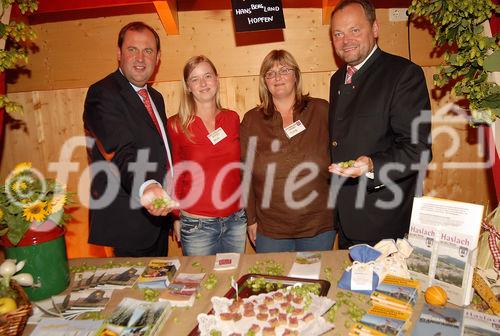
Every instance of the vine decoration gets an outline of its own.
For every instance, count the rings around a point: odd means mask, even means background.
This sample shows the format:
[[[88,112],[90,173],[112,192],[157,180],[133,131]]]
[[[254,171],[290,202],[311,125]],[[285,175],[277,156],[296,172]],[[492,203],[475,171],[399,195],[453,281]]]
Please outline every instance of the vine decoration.
[[[491,79],[490,72],[500,71],[499,35],[489,37],[484,35],[484,23],[488,24],[491,15],[500,13],[500,9],[490,0],[413,0],[409,8],[409,13],[426,18],[432,25],[435,33],[434,38],[436,47],[447,47],[444,56],[444,64],[439,67],[438,73],[433,76],[434,84],[441,88],[448,84],[452,84],[452,93],[467,98],[472,117],[471,124],[492,124],[500,114],[500,86]]]
[[[8,69],[14,69],[20,64],[28,62],[28,50],[29,42],[36,38],[36,34],[32,28],[27,23],[23,22],[10,21],[9,23],[0,22],[0,39],[6,39],[6,47],[0,50],[0,73]],[[17,6],[21,14],[32,13],[38,9],[38,0],[0,0],[0,18],[2,18],[9,6]],[[22,112],[22,106],[18,103],[14,102],[5,95],[0,95],[0,108],[4,108],[9,115],[14,115]]]

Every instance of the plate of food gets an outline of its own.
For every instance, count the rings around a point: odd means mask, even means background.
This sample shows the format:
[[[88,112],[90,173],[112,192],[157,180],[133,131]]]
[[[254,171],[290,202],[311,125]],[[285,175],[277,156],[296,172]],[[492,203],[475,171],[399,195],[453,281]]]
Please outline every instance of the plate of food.
[[[320,335],[334,327],[332,323],[327,322],[322,316],[336,302],[326,297],[331,284],[328,281],[256,274],[247,274],[238,279],[238,295],[233,287],[222,297],[212,297],[212,310],[207,314],[198,314],[198,326],[188,335],[192,336],[259,335]]]

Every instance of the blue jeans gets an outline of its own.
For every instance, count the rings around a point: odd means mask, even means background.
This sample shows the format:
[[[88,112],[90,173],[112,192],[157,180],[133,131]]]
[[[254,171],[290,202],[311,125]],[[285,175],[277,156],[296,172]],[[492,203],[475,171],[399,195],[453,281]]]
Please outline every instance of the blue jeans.
[[[336,234],[336,230],[330,230],[312,237],[302,238],[294,238],[276,239],[268,237],[258,233],[256,237],[256,253],[279,252],[289,252],[312,251],[321,251],[332,250]]]
[[[229,252],[240,253],[244,253],[245,248],[247,220],[245,211],[242,209],[226,217],[202,218],[189,217],[180,214],[181,228],[181,241],[183,254],[186,256],[195,256],[214,255],[217,253],[225,253]]]

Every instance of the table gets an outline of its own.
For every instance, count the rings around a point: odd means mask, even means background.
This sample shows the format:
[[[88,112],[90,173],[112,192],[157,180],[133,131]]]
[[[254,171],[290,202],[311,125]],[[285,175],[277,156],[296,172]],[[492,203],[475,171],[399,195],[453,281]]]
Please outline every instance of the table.
[[[200,313],[207,313],[212,308],[210,298],[214,296],[224,296],[230,287],[231,275],[236,279],[248,273],[248,269],[256,264],[256,262],[271,259],[283,265],[284,269],[284,275],[288,274],[295,258],[295,253],[264,253],[260,254],[245,254],[241,255],[238,268],[233,270],[217,272],[213,271],[215,256],[195,257],[171,257],[180,259],[181,265],[180,272],[189,273],[200,273],[200,267],[204,268],[206,273],[214,273],[218,280],[217,285],[213,290],[208,290],[202,287],[200,292],[201,296],[191,308],[175,308],[161,331],[160,335],[188,335],[197,324],[196,316]],[[322,251],[322,270],[320,278],[325,278],[324,269],[329,266],[332,271],[332,279],[328,297],[335,300],[336,294],[342,290],[337,288],[337,282],[341,276],[349,259],[347,250]],[[122,263],[126,261],[147,263],[151,258],[115,258],[87,259],[70,259],[70,266],[76,266],[84,264],[93,265],[105,264],[111,260],[117,263]],[[134,289],[125,289],[123,290],[115,291],[104,313],[110,312],[120,302],[122,298],[127,296],[143,300],[140,290]],[[349,327],[345,324],[348,319],[345,315],[337,313],[335,323],[337,327],[325,335],[347,335]],[[412,318],[413,322],[417,319],[423,304],[423,296],[421,292]],[[368,295],[364,303],[356,302],[359,307],[368,310]],[[28,325],[22,335],[29,335],[35,326]],[[193,267],[193,262],[199,262],[200,266]]]

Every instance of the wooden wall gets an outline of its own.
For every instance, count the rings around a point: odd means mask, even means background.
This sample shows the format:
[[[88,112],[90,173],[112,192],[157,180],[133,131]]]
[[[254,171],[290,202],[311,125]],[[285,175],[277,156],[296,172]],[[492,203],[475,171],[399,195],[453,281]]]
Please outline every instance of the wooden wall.
[[[29,75],[21,74],[15,83],[8,85],[9,96],[24,105],[25,114],[7,124],[0,173],[3,180],[18,161],[31,161],[36,168],[50,176],[55,177],[48,169],[49,163],[58,161],[62,145],[75,136],[83,136],[82,112],[87,86],[116,69],[116,35],[121,26],[132,20],[143,20],[157,29],[162,39],[162,61],[153,86],[165,96],[168,114],[174,114],[178,104],[181,69],[186,59],[195,54],[204,54],[210,57],[218,68],[221,78],[221,97],[223,105],[236,110],[242,115],[258,103],[258,70],[262,59],[271,49],[284,48],[293,53],[304,73],[304,88],[314,96],[328,99],[330,75],[337,69],[329,39],[328,27],[321,24],[321,9],[285,9],[286,29],[282,31],[282,42],[268,42],[277,37],[272,34],[259,34],[249,38],[259,40],[260,44],[241,46],[236,44],[248,43],[249,37],[234,36],[229,10],[179,12],[180,36],[166,36],[155,13],[40,24],[35,26],[39,36],[36,42],[39,51],[30,56]],[[431,195],[487,205],[492,199],[488,167],[452,168],[445,166],[451,162],[483,162],[480,129],[471,129],[464,118],[448,118],[443,121],[437,114],[449,115],[446,105],[450,100],[449,95],[440,96],[439,92],[433,89],[432,76],[441,59],[431,57],[432,44],[429,32],[411,27],[412,57],[415,62],[423,66],[432,96],[433,128],[435,132],[433,165],[425,180],[425,193]],[[82,142],[72,153],[71,161],[77,164],[76,171],[70,173],[67,184],[70,191],[79,192],[76,196],[77,205],[73,212],[75,220],[68,227],[67,241],[70,257],[97,255],[93,247],[85,244],[88,221],[87,210],[83,205],[88,198],[88,177],[84,174],[87,164],[85,149]],[[389,23],[387,10],[377,10],[382,30],[379,43],[382,49],[407,57],[407,32],[405,23]],[[179,254],[180,250],[172,243],[171,254]]]
[[[158,82],[175,81],[180,79],[182,68],[186,60],[195,54],[205,54],[216,64],[221,77],[244,77],[258,74],[261,61],[270,50],[280,48],[288,49],[297,59],[302,71],[312,73],[331,71],[337,68],[334,58],[329,36],[329,26],[322,24],[322,10],[318,8],[285,9],[285,19],[287,28],[282,31],[240,34],[234,35],[230,11],[226,10],[179,12],[180,35],[170,36],[166,35],[156,14],[143,14],[41,24],[34,27],[38,34],[36,42],[38,51],[30,55],[29,75],[22,73],[14,84],[9,85],[9,92],[79,88],[84,88],[106,75],[117,66],[116,57],[116,40],[119,29],[131,20],[141,20],[149,24],[158,31],[162,44],[161,65],[153,81]],[[398,55],[408,57],[406,22],[388,22],[388,10],[382,9],[377,11],[379,21],[382,29],[379,43],[382,48]],[[423,66],[438,65],[441,59],[431,58],[432,38],[426,30],[412,28],[411,35],[413,60]],[[258,43],[251,45],[241,45],[251,43]]]

